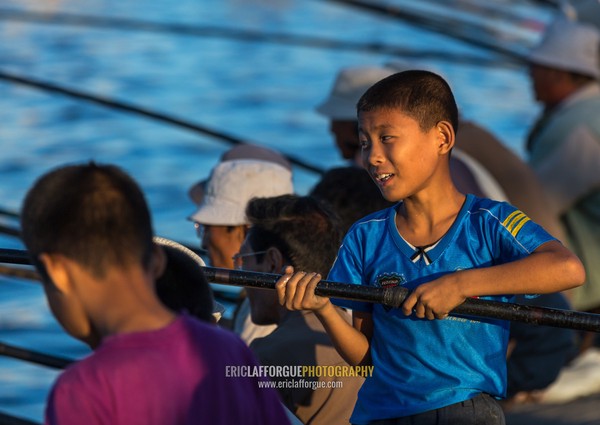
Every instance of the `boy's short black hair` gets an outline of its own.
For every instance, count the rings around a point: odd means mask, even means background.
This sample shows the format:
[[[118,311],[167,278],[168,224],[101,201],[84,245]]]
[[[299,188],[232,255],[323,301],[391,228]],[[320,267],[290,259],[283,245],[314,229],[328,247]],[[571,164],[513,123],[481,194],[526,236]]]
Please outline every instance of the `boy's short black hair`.
[[[97,277],[103,277],[107,268],[113,266],[125,267],[133,263],[141,264],[145,268],[149,267],[153,246],[151,217],[144,195],[134,180],[117,166],[90,163],[64,166],[51,171],[40,177],[26,195],[21,212],[23,241],[34,263],[46,278],[45,272],[38,259],[41,253],[61,254],[79,263]]]
[[[247,205],[246,214],[251,226],[248,236],[248,242],[254,251],[262,251],[275,246],[295,269],[320,273],[325,277],[331,268],[341,241],[341,233],[334,215],[330,212],[328,208],[315,199],[306,196],[288,195],[283,195],[278,197],[266,198],[254,198]],[[262,256],[257,256],[257,261],[262,261]]]
[[[399,109],[405,114],[416,120],[423,131],[428,131],[441,121],[449,121],[456,133],[458,126],[458,109],[451,89],[447,82],[440,76],[429,71],[419,70],[410,70],[391,75],[381,80],[369,88],[358,101],[357,112],[368,112],[380,109]]]

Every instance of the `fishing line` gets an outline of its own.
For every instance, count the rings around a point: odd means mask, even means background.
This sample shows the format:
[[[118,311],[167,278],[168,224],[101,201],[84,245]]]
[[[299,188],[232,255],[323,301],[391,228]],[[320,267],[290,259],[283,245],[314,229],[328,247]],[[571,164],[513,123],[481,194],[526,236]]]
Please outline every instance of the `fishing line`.
[[[485,19],[502,20],[507,22],[516,27],[523,27],[537,31],[542,30],[545,26],[545,22],[536,19],[511,10],[504,3],[500,4],[494,2],[490,2],[478,0],[421,0],[425,3],[446,7],[449,11],[474,15],[481,19]]]
[[[499,54],[519,63],[526,63],[526,55],[504,46],[497,44],[497,40],[491,41],[487,41],[480,36],[483,32],[494,35],[494,29],[486,26],[460,21],[453,21],[445,17],[431,18],[410,10],[404,10],[388,5],[357,0],[326,0],[332,3],[337,3],[358,8],[400,20],[407,24],[438,33],[443,35]],[[470,32],[479,35],[477,37],[468,35],[466,32]]]
[[[453,310],[449,315],[463,317],[490,318],[503,320],[516,321],[536,325],[550,326],[596,332],[600,332],[600,314],[595,314],[578,311],[548,308],[479,299],[469,298]],[[317,285],[315,291],[317,295],[381,304],[393,308],[399,308],[410,293],[408,289],[400,286],[389,288],[374,287],[322,280]],[[274,290],[276,283],[281,276],[276,274],[210,267],[201,267],[208,282],[228,285],[261,288]],[[27,252],[22,250],[0,249],[0,262],[20,264],[30,264]]]
[[[0,206],[0,215],[2,215],[15,219],[19,219],[19,213],[16,212],[8,209],[2,208]]]
[[[12,226],[8,226],[0,224],[0,234],[16,237],[17,238],[21,238],[21,230],[17,227]],[[201,256],[206,254],[205,250],[192,246],[182,242],[176,242],[200,256]],[[27,262],[16,262],[16,264],[30,264]],[[5,251],[6,253],[10,252],[5,249],[0,249],[0,251]],[[17,254],[16,260],[18,259],[20,254]]]
[[[24,77],[9,73],[0,70],[0,79],[14,83],[43,90],[49,92],[61,94],[74,98],[87,101],[113,109],[124,111],[165,123],[197,132],[228,143],[232,145],[237,145],[250,143],[259,144],[247,140],[243,140],[236,137],[203,125],[197,124],[166,114],[112,99],[68,88],[52,83],[30,78]],[[309,171],[323,175],[325,170],[305,162],[297,157],[287,154],[281,153],[287,158],[290,163]]]
[[[31,421],[8,414],[0,411],[0,425],[42,425],[39,423]]]
[[[3,234],[16,237],[20,237],[20,231],[18,228],[1,224],[0,225],[0,233]]]
[[[63,369],[75,361],[73,360],[58,356],[50,355],[32,350],[0,342],[0,355],[10,357],[53,368],[59,369]]]
[[[280,33],[268,33],[250,30],[242,30],[234,28],[214,27],[201,27],[182,24],[143,21],[126,18],[104,17],[65,13],[48,13],[0,8],[0,19],[4,20],[65,26],[77,26],[115,30],[138,31],[173,34],[198,37],[208,37],[232,39],[241,42],[263,42],[312,48],[353,51],[391,55],[411,59],[435,59],[439,61],[458,63],[473,66],[493,67],[502,66],[510,67],[517,65],[511,61],[483,57],[479,55],[449,55],[446,51],[438,50],[413,49],[376,43],[362,43],[311,36]]]

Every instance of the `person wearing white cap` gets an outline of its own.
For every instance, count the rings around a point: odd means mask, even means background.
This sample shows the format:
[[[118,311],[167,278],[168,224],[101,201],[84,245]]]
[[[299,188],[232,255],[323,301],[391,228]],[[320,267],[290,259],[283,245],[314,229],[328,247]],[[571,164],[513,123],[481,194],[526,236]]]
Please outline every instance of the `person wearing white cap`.
[[[572,306],[579,310],[600,312],[600,119],[600,87],[598,80],[600,73],[599,62],[600,34],[595,27],[575,22],[560,16],[548,28],[540,43],[532,49],[528,58],[533,89],[536,99],[544,105],[544,112],[530,132],[527,143],[528,160],[541,180],[556,215],[560,217],[567,234],[567,241],[586,266],[587,284],[573,291]]]
[[[288,159],[279,152],[266,147],[248,143],[244,143],[235,146],[222,154],[219,162],[242,159],[250,159],[270,162],[278,164],[292,172],[292,166]],[[191,186],[188,192],[190,198],[196,205],[200,205],[209,179],[208,178],[198,182]]]
[[[230,268],[234,267],[232,256],[237,253],[246,233],[248,223],[245,214],[246,205],[251,198],[258,197],[269,197],[293,193],[292,174],[290,170],[275,162],[251,159],[236,159],[222,161],[213,169],[210,177],[202,191],[197,211],[189,217],[195,224],[201,238],[202,248],[206,250],[211,266]]]
[[[539,44],[532,49],[528,57],[534,97],[544,106],[544,111],[532,127],[527,142],[528,160],[542,183],[550,203],[549,210],[559,218],[566,234],[565,243],[582,259],[586,272],[586,284],[570,292],[570,301],[573,309],[600,313],[600,122],[600,86],[598,79],[600,75],[599,63],[600,34],[595,26],[571,20],[560,14],[547,29]],[[538,392],[537,397],[541,402],[560,403],[598,391],[598,377],[600,373],[600,349],[592,346],[597,335],[590,333],[579,342],[580,355],[562,370],[556,380],[542,392]]]
[[[198,206],[197,211],[189,217],[194,223],[201,241],[202,248],[206,250],[209,262],[213,267],[234,268],[234,255],[238,253],[249,227],[245,212],[248,201],[256,197],[270,197],[293,193],[292,172],[291,165],[281,154],[270,149],[255,145],[240,145],[229,150],[222,156],[221,161],[212,171],[210,177],[193,185],[189,192],[191,198]],[[243,293],[233,321],[232,328],[248,344],[255,338],[269,334],[275,329],[276,325],[260,326],[254,325],[250,320],[248,303]]]

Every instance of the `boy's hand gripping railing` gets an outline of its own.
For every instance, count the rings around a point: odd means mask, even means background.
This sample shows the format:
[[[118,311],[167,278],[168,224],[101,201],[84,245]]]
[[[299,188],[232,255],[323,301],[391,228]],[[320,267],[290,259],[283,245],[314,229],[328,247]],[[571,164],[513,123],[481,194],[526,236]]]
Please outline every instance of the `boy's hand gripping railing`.
[[[476,299],[468,299],[453,310],[450,315],[483,317],[528,323],[530,324],[569,328],[587,331],[600,332],[600,315],[576,311],[530,306],[519,304]],[[315,291],[316,295],[382,304],[394,308],[400,307],[409,293],[408,289],[401,287],[385,288],[369,287],[323,280],[317,284]],[[245,286],[274,289],[276,283],[280,276],[272,274],[205,267],[204,272],[209,282],[240,286]]]
[[[468,299],[463,303],[454,309],[450,315],[482,317],[522,322],[530,324],[569,328],[587,331],[600,332],[600,315],[577,311],[556,309],[477,299]],[[404,287],[384,288],[369,287],[323,280],[317,286],[315,291],[317,295],[367,302],[378,303],[394,308],[400,307],[406,298],[409,291]],[[204,273],[209,282],[229,285],[273,289],[280,275],[209,267],[203,267]],[[29,259],[25,250],[0,249],[0,263],[29,264]]]

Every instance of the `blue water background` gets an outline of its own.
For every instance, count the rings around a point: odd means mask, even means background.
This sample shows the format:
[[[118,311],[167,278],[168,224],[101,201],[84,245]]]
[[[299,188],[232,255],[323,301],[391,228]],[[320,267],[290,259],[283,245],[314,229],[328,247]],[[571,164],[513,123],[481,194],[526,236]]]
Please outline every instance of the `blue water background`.
[[[0,19],[0,71],[20,75],[111,98],[170,115],[295,155],[308,163],[325,169],[343,164],[330,138],[327,121],[313,110],[325,96],[339,67],[354,65],[381,64],[397,58],[387,54],[334,50],[217,38],[19,22]],[[0,80],[0,207],[17,211],[29,186],[40,175],[56,165],[93,159],[120,165],[140,182],[151,206],[157,234],[198,245],[191,223],[185,219],[194,209],[186,193],[190,185],[205,177],[229,144],[201,134],[85,102]],[[525,67],[482,67],[457,63],[450,59],[470,55],[493,57],[490,52],[405,23],[326,1],[292,0],[190,0],[118,1],[114,0],[58,1],[0,0],[0,7],[29,11],[79,13],[89,15],[292,34],[400,46],[418,51],[438,50],[438,55],[414,63],[442,73],[451,83],[463,116],[487,127],[520,156],[525,133],[540,110],[532,98]],[[89,352],[84,345],[65,335],[49,313],[40,287],[32,282],[0,276],[0,341],[75,359]],[[471,4],[475,14],[447,10],[443,2],[393,1],[391,5],[417,7],[431,14],[447,15],[449,29],[456,28],[456,19],[467,19],[504,31],[494,39],[522,52],[538,39],[540,24],[550,20],[552,10],[524,2],[498,1],[447,1],[461,7]],[[0,411],[41,422],[45,398],[57,371],[0,356]],[[298,193],[305,194],[319,176],[296,167],[294,181]],[[519,26],[495,16],[489,11],[482,16],[477,4],[522,16]],[[0,236],[0,248],[23,248],[13,237]],[[19,224],[0,216],[0,224]]]

